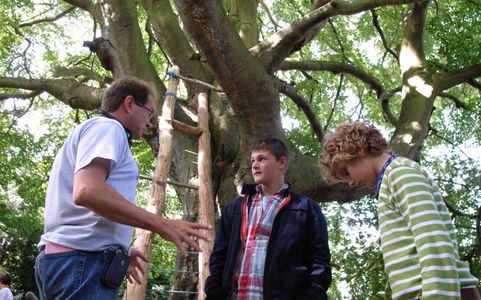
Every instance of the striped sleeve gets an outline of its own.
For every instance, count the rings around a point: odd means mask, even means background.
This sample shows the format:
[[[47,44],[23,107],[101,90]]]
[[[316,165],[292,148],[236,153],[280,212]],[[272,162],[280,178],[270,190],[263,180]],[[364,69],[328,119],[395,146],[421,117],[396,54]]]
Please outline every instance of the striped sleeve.
[[[455,299],[460,297],[460,283],[458,278],[457,261],[457,251],[453,242],[454,234],[452,223],[438,190],[433,183],[421,169],[407,165],[399,165],[391,170],[388,175],[387,182],[392,193],[390,198],[392,204],[396,207],[405,223],[411,232],[419,260],[422,295],[421,299]]]

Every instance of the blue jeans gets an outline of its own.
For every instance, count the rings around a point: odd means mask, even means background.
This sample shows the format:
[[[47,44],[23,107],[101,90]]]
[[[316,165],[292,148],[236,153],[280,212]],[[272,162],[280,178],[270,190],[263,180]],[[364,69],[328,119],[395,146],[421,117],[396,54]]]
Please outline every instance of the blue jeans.
[[[102,270],[107,260],[109,255],[108,251],[90,252],[78,251],[60,252],[58,253],[46,254],[42,250],[36,258],[35,267],[35,276],[41,300],[88,299],[97,299],[101,300],[106,299],[117,299],[119,288],[112,289],[101,283],[100,278]]]

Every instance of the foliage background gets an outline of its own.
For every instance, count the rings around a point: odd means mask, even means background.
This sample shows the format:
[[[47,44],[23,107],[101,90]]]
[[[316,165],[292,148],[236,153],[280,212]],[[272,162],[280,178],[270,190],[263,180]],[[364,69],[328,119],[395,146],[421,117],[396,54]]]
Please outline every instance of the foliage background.
[[[0,131],[0,273],[9,272],[14,277],[13,289],[16,294],[36,289],[33,274],[34,257],[37,253],[36,244],[42,231],[44,196],[50,168],[54,157],[68,133],[74,126],[88,117],[89,109],[73,109],[43,91],[30,99],[18,97],[1,98]],[[481,278],[481,244],[476,238],[476,215],[480,202],[481,174],[479,152],[481,138],[480,121],[480,91],[475,82],[452,87],[447,94],[436,98],[429,122],[429,130],[420,152],[420,160],[437,181],[450,208],[457,230],[461,258],[469,262],[474,275]],[[92,34],[98,36],[98,27],[84,11],[76,9],[55,21],[20,27],[24,23],[46,16],[54,16],[70,8],[69,3],[58,1],[5,0],[0,3],[0,75],[7,77],[40,78],[61,77],[58,66],[88,68],[98,77],[111,77],[111,73],[103,68],[100,59],[81,44],[92,39]],[[334,276],[333,284],[329,292],[332,299],[383,299],[390,294],[379,251],[375,202],[370,195],[355,201],[327,201],[320,204],[328,219]],[[306,60],[341,61],[368,71],[382,83],[386,90],[394,91],[389,106],[394,114],[399,114],[403,99],[397,88],[402,85],[400,66],[394,57],[390,55],[373,25],[373,11],[367,11],[355,16],[333,16],[312,41],[290,57]],[[340,123],[360,119],[370,120],[384,129],[387,138],[393,135],[395,127],[385,119],[375,91],[357,78],[341,73],[298,70],[276,70],[275,75],[296,87],[313,109],[327,132]],[[434,2],[428,11],[424,43],[427,62],[431,67],[449,71],[479,63],[481,55],[481,3],[476,0]],[[290,98],[281,94],[280,101],[286,138],[296,152],[316,160],[322,146],[313,134],[307,117]],[[304,16],[311,6],[311,1],[266,1],[267,10],[259,4],[257,20],[261,39],[269,37],[279,29]],[[157,270],[151,270],[149,288],[170,289],[172,280],[168,273],[160,270],[175,269],[176,255],[165,255],[175,247],[156,239],[152,263]],[[398,22],[407,13],[407,6],[393,6],[375,10],[389,46],[397,53],[403,33]],[[142,33],[146,47],[152,51],[149,58],[163,81],[170,61],[157,45],[149,44],[149,34],[145,29]],[[151,149],[145,140],[134,145],[133,151],[142,173],[151,175],[155,162]],[[146,203],[150,183],[142,181],[138,190],[141,205]],[[105,87],[105,82],[90,80],[88,74],[75,79],[92,87]],[[148,22],[148,14],[138,2],[139,25],[144,28]],[[170,212],[182,212],[180,201],[174,197],[169,199]],[[236,24],[236,9],[225,2],[232,23]],[[13,87],[2,87],[2,95],[18,91]],[[184,89],[180,98],[189,98],[189,91]]]

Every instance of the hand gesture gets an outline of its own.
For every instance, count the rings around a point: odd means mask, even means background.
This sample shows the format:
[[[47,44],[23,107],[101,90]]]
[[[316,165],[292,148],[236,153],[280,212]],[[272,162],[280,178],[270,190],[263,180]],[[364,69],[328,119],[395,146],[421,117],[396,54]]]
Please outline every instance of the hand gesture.
[[[182,220],[170,220],[163,218],[161,220],[160,228],[157,232],[161,237],[174,243],[185,258],[188,254],[183,244],[184,243],[191,247],[195,250],[200,252],[201,250],[198,244],[193,238],[202,239],[208,241],[212,240],[208,236],[199,232],[199,229],[211,230],[211,226],[206,224],[196,223],[186,221]]]
[[[138,250],[134,248],[132,248],[130,255],[130,262],[127,273],[127,278],[129,282],[133,285],[134,281],[139,284],[141,284],[141,280],[144,275],[146,274],[147,264],[144,264],[149,262],[148,258],[141,252]],[[144,262],[146,263],[142,263],[141,260]]]

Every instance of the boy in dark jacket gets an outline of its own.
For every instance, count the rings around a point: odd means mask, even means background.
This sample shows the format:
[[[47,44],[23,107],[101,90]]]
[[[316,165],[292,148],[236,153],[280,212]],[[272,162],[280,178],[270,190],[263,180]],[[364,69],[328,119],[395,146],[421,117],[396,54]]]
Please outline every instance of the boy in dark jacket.
[[[210,275],[206,281],[206,299],[327,299],[326,293],[331,281],[330,256],[326,221],[317,203],[305,196],[292,192],[289,184],[284,181],[289,158],[287,148],[283,142],[277,139],[270,138],[258,142],[251,150],[252,172],[256,185],[249,188],[244,187],[243,197],[238,197],[226,206],[222,215],[210,261]]]

